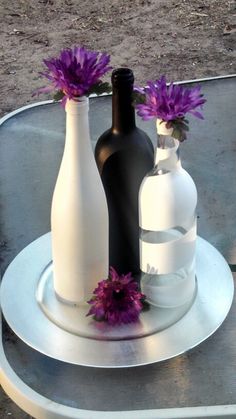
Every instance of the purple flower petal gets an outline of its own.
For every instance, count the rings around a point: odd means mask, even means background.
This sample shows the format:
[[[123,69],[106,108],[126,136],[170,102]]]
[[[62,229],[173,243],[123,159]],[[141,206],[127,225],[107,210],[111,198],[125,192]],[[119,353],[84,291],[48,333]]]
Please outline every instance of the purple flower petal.
[[[201,107],[206,101],[200,91],[201,89],[199,85],[191,89],[183,87],[179,85],[174,85],[172,82],[168,87],[167,85],[165,76],[163,76],[158,80],[154,81],[148,81],[146,88],[136,87],[136,91],[144,93],[146,97],[145,103],[136,105],[137,112],[140,117],[145,120],[149,120],[153,118],[158,118],[167,121],[173,121],[177,119],[183,119],[187,112],[199,118],[203,119],[202,113],[195,109]]]
[[[145,296],[138,290],[138,286],[132,277],[131,273],[119,276],[115,269],[111,267],[109,277],[107,280],[103,280],[98,283],[98,287],[94,291],[94,297],[88,302],[91,306],[87,315],[94,315],[96,320],[100,320],[102,319],[106,321],[111,325],[124,324],[137,321],[143,306],[141,301]]]
[[[189,113],[190,113],[196,117],[203,120],[204,118],[200,112],[196,111],[192,110],[194,111],[189,111]]]
[[[39,88],[33,93],[32,97],[33,96],[34,96],[38,95],[42,93],[49,93],[53,91],[54,89],[54,87],[52,86],[47,86]]]
[[[44,59],[43,62],[46,67],[46,71],[40,74],[51,82],[50,86],[45,88],[47,90],[43,90],[44,88],[38,89],[35,94],[38,94],[48,92],[54,90],[59,90],[63,92],[66,98],[71,99],[75,97],[79,97],[87,94],[92,86],[100,82],[102,77],[106,73],[112,68],[109,66],[110,56],[104,53],[95,52],[86,50],[85,48],[77,46],[71,49],[66,49],[61,51],[59,57],[48,59]]]

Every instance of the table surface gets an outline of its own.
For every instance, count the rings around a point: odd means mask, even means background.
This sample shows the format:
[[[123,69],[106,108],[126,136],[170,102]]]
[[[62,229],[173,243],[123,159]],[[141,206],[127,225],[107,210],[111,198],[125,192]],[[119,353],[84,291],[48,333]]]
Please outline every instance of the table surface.
[[[24,382],[41,394],[52,400],[74,407],[95,410],[124,410],[231,404],[236,404],[236,338],[235,323],[236,305],[234,300],[230,313],[221,327],[213,336],[196,348],[174,359],[148,366],[115,370],[108,370],[75,366],[54,360],[38,353],[26,345],[11,332],[6,324],[4,327],[4,346],[7,357],[11,365]],[[63,150],[65,121],[63,109],[57,104],[47,104],[23,110],[5,121],[0,128],[0,190],[1,268],[2,272],[21,249],[50,229],[50,212],[51,198]],[[198,217],[198,234],[206,239],[220,251],[234,270],[236,263],[236,230],[235,226],[236,202],[236,183],[233,176],[236,162],[236,120],[235,116],[236,100],[235,90],[236,78],[202,82],[202,88],[207,100],[204,111],[205,121],[190,119],[191,129],[188,140],[181,147],[182,163],[194,179],[198,189],[199,200],[197,213]],[[91,134],[93,145],[100,134],[111,124],[111,97],[106,96],[90,100],[90,114]],[[137,118],[137,124],[147,132],[155,143],[156,139],[154,122],[144,123]]]

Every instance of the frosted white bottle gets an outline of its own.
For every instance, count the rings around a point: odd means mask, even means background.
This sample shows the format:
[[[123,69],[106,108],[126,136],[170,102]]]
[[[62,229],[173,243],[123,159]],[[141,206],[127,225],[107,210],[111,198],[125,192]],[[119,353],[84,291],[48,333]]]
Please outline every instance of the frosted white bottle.
[[[195,287],[195,258],[196,236],[196,216],[197,194],[195,185],[190,175],[182,168],[178,152],[179,142],[171,137],[172,129],[165,129],[165,124],[158,121],[157,126],[159,137],[159,142],[156,152],[154,169],[147,174],[141,185],[139,195],[140,254],[141,282],[142,291],[146,296],[148,301],[155,306],[164,307],[178,307],[188,302],[193,298]]]
[[[67,99],[66,108],[66,138],[64,152],[52,200],[51,217],[53,268],[53,278],[55,292],[60,299],[74,303],[79,303],[87,300],[91,295],[98,282],[108,276],[108,212],[105,194],[96,165],[90,139],[88,115],[89,104],[88,98],[84,97],[77,101]]]

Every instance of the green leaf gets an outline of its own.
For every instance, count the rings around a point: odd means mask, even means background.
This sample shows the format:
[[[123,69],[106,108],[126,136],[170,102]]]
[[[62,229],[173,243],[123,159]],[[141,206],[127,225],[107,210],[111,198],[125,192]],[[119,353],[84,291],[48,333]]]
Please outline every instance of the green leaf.
[[[104,317],[99,318],[95,316],[91,317],[94,318],[92,319],[98,322],[102,322],[105,321]]]
[[[60,101],[64,96],[64,94],[62,90],[57,91],[54,95],[53,98],[54,101]]]
[[[172,136],[181,142],[183,142],[187,137],[186,132],[188,132],[189,131],[188,120],[187,120],[183,118],[180,118],[172,121],[173,131]]]
[[[107,82],[100,82],[92,86],[88,92],[88,95],[93,94],[102,95],[100,94],[107,93],[111,93],[112,89],[109,83]]]
[[[186,135],[186,131],[183,126],[181,128],[181,125],[176,126],[175,124],[172,135],[173,137],[181,142],[184,142],[182,141],[186,140],[187,136]]]
[[[145,300],[141,300],[143,306],[142,311],[145,312],[150,310],[150,304],[144,299]]]
[[[174,127],[172,134],[173,138],[177,139],[177,140],[181,141],[181,131],[176,127]]]
[[[145,94],[139,93],[141,92],[133,91],[132,96],[133,101],[132,99],[132,101],[134,106],[138,104],[144,104],[146,102],[146,98]]]

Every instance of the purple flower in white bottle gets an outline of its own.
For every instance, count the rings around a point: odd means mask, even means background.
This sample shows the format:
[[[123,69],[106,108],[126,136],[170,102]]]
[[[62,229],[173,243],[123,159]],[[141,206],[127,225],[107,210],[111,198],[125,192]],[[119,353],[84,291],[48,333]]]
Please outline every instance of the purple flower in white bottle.
[[[186,113],[191,113],[198,118],[203,119],[202,115],[199,110],[205,102],[199,87],[189,89],[173,84],[167,85],[165,77],[161,77],[161,79],[154,82],[148,82],[146,88],[137,88],[136,107],[139,115],[145,120],[155,118],[158,137],[158,142],[155,155],[154,167],[145,177],[141,185],[139,193],[140,256],[142,276],[141,283],[141,288],[149,303],[161,307],[176,307],[186,305],[187,310],[194,295],[195,285],[196,216],[197,192],[193,179],[182,167],[179,155],[179,142],[186,139],[186,131],[188,131],[188,122],[185,118]]]
[[[75,303],[86,302],[101,277],[107,277],[108,273],[108,212],[105,194],[95,161],[90,138],[88,114],[89,106],[89,100],[87,96],[92,92],[101,92],[107,89],[107,84],[102,82],[101,77],[110,70],[109,63],[110,57],[106,54],[86,50],[85,48],[75,47],[71,49],[63,50],[58,57],[43,61],[47,68],[42,75],[49,80],[49,86],[39,89],[37,93],[43,93],[57,90],[57,98],[61,97],[66,113],[66,138],[63,156],[53,196],[51,213],[53,275],[54,289],[58,297],[64,301]]]

